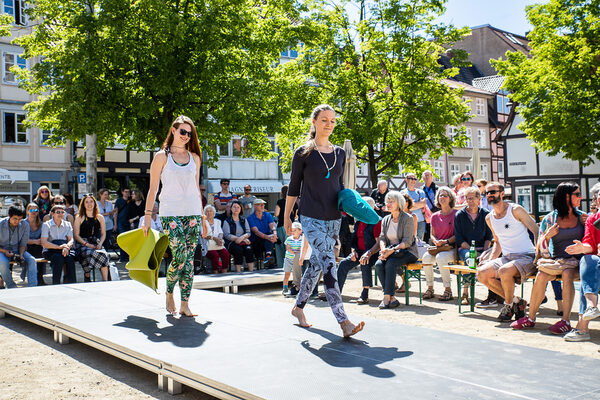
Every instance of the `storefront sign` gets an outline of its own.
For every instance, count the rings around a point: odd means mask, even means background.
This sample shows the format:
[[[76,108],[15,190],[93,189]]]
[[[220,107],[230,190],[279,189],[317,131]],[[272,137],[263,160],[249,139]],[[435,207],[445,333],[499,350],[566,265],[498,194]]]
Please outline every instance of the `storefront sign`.
[[[29,180],[28,175],[28,171],[11,171],[4,169],[0,168],[0,181],[10,181],[11,184],[15,182],[16,181],[27,181]]]
[[[279,193],[283,185],[280,181],[270,180],[231,180],[230,183],[229,189],[232,193],[243,194],[245,185],[250,185],[252,188],[252,193]],[[210,193],[216,193],[221,191],[220,180],[209,180],[207,183],[207,188]]]

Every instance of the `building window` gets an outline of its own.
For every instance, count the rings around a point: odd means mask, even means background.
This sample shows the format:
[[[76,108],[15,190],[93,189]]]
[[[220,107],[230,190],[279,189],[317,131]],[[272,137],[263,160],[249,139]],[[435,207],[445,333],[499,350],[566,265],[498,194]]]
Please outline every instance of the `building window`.
[[[466,97],[466,96],[462,98],[463,102],[470,108],[470,113],[472,113],[472,99],[470,97]]]
[[[517,187],[516,190],[516,200],[517,204],[523,206],[528,213],[532,213],[531,198],[531,187]]]
[[[488,180],[488,165],[484,163],[480,165],[481,177],[483,179]]]
[[[458,128],[454,127],[449,127],[448,130],[448,134],[450,139],[453,140],[458,133]]]
[[[433,162],[434,172],[438,177],[437,181],[444,182],[445,180],[445,170],[443,161],[435,160]]]
[[[471,164],[465,164],[465,170],[464,170],[465,172],[470,171],[471,171]]]
[[[16,78],[14,73],[9,70],[15,65],[15,64],[22,69],[26,69],[26,60],[20,57],[20,55],[15,53],[4,52],[4,82],[17,82]]]
[[[3,13],[7,14],[14,18],[14,23],[18,25],[26,25],[26,15],[24,11],[25,7],[25,0],[3,0]]]
[[[245,139],[240,138],[236,138],[232,140],[232,156],[235,157],[239,157],[246,156],[247,154],[247,140]]]
[[[485,103],[483,99],[478,98],[477,100],[476,98],[475,111],[476,115],[481,116],[485,116]]]
[[[498,178],[500,179],[504,179],[504,161],[498,161]]]
[[[26,118],[26,113],[3,112],[3,134],[4,132],[3,141],[4,143],[23,144],[29,144],[28,129],[25,127],[24,122]]]
[[[52,133],[52,130],[50,129],[40,129],[40,145],[46,145],[45,143],[50,137]]]
[[[466,128],[466,135],[467,139],[464,147],[468,148],[472,148],[473,147],[472,138],[472,129],[470,128]]]
[[[487,132],[485,128],[483,129],[478,129],[477,131],[478,143],[478,147],[481,148],[487,148],[487,141],[486,136],[487,138]]]
[[[452,179],[455,175],[460,174],[460,168],[459,164],[450,164],[450,173],[451,175],[450,179]]]

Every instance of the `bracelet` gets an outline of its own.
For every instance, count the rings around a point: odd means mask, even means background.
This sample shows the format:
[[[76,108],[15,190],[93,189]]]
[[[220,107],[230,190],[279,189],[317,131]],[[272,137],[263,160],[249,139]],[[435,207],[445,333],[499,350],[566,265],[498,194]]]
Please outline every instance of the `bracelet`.
[[[152,210],[145,210],[145,214],[152,214]]]

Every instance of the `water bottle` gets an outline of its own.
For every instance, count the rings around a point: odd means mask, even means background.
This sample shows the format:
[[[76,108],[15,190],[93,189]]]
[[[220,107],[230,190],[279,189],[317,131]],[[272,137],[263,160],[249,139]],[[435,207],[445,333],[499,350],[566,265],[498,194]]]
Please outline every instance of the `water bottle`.
[[[471,243],[471,245],[469,253],[469,257],[467,261],[469,268],[474,269],[478,268],[477,267],[477,253],[474,239]]]

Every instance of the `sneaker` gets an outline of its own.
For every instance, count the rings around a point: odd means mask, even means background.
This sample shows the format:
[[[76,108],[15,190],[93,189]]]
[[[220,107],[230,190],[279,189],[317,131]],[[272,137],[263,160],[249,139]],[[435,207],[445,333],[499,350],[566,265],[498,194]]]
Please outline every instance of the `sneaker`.
[[[513,309],[513,305],[511,304],[504,304],[504,305],[497,319],[501,322],[507,322],[511,321],[514,315]]]
[[[275,258],[271,255],[270,255],[266,257],[263,263],[263,267],[268,269],[269,268],[274,264],[275,260]]]
[[[490,300],[491,299],[486,299],[486,300],[476,303],[476,307],[479,308],[495,308],[498,306],[498,302],[494,299]]]
[[[308,297],[311,299],[319,299],[319,294],[317,293],[313,293]]]
[[[527,304],[527,303],[524,299],[520,299],[517,303],[513,303],[513,311],[515,315],[515,320],[521,319],[525,316],[525,312]]]
[[[357,304],[361,305],[368,304],[369,302],[368,298],[359,297],[356,302]]]
[[[600,310],[596,307],[594,307],[588,306],[582,316],[582,319],[587,320],[591,320],[597,318],[600,314]]]
[[[513,329],[518,330],[520,330],[526,328],[533,328],[535,325],[535,321],[529,320],[531,319],[527,316],[524,317],[519,319],[515,321],[510,325]]]
[[[561,319],[560,321],[553,325],[549,327],[549,329],[552,334],[559,335],[563,335],[573,330],[569,322],[566,321]]]
[[[288,289],[283,289],[282,292],[283,296],[288,297],[290,294],[290,290]]]
[[[294,286],[292,287],[291,287],[289,291],[290,291],[290,296],[296,296],[299,292],[299,290]]]
[[[573,329],[562,337],[564,340],[570,342],[576,342],[587,341],[591,339],[589,332],[583,332],[577,329]]]

